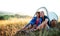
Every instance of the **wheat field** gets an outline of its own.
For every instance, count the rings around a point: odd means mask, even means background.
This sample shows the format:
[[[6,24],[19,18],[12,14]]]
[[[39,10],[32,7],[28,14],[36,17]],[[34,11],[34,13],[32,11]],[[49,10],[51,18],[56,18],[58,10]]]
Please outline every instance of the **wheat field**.
[[[0,20],[0,36],[14,36],[14,35],[17,31],[21,29],[29,22],[31,18],[11,18],[7,20]]]
[[[32,18],[10,18],[7,20],[0,20],[0,36],[13,36],[17,33],[16,32],[23,28],[26,24],[28,24],[31,19]],[[50,32],[52,33],[55,31],[52,32]],[[55,32],[55,33],[56,33],[57,32]],[[60,33],[60,32],[59,31],[59,33]],[[46,33],[45,32],[45,34],[46,34]],[[32,36],[33,36],[33,35],[32,34]],[[49,34],[50,34],[50,33],[49,33]]]

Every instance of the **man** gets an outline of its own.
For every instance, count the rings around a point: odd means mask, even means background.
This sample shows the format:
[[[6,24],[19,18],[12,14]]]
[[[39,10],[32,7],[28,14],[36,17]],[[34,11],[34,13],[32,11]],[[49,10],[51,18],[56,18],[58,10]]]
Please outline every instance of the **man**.
[[[44,15],[44,11],[42,11],[40,12],[40,16],[42,19],[42,23],[37,27],[38,28],[33,30],[35,30],[42,29],[46,27],[47,27],[51,26],[49,24],[49,18],[48,17]]]

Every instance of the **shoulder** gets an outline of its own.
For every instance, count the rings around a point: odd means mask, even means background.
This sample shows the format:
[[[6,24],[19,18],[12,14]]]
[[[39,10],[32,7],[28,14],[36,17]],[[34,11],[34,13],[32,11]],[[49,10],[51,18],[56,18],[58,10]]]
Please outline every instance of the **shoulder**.
[[[44,18],[50,20],[47,16],[44,16]]]
[[[44,16],[44,18],[49,18],[46,16]]]
[[[32,18],[38,18],[36,16]]]
[[[33,17],[32,20],[36,20],[37,18],[38,17]]]
[[[46,14],[45,17],[47,17]]]

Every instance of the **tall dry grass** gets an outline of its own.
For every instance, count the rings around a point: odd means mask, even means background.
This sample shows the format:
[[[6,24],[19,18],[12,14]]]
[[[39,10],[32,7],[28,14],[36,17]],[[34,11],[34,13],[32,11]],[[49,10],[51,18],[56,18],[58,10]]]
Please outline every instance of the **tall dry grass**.
[[[11,18],[7,20],[0,20],[0,36],[14,36],[14,35],[17,31],[21,29],[29,22],[31,18]]]
[[[31,18],[11,18],[7,20],[0,20],[0,36],[14,36],[16,34],[16,32],[23,28],[30,21]],[[38,32],[29,32],[31,36],[35,35],[34,36],[42,36],[42,35],[45,36],[46,34],[47,36],[60,36],[59,34],[60,34],[60,32],[56,30],[55,30],[52,28],[52,29],[50,29],[50,31],[47,32],[46,30],[44,30],[44,33],[42,33],[42,31],[38,31]],[[20,33],[19,36],[20,36]],[[40,33],[38,34],[38,33]],[[60,24],[60,23],[59,23]],[[59,26],[59,25],[58,25]],[[60,27],[59,27],[60,28]],[[59,32],[59,33],[58,32]]]

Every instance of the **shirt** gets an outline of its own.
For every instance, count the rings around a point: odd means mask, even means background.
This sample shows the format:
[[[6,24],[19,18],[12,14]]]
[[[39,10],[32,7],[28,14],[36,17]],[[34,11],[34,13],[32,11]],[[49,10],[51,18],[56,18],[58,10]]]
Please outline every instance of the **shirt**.
[[[50,21],[48,17],[46,16],[44,16],[44,19],[41,17],[42,18],[42,22],[46,20],[45,19],[48,19],[48,22],[47,21],[48,26],[50,26],[50,22],[49,21]]]
[[[29,24],[33,25],[38,24],[39,26],[42,22],[42,18],[39,18],[39,22],[37,21],[36,23],[37,17],[33,17],[33,18],[30,22]]]

